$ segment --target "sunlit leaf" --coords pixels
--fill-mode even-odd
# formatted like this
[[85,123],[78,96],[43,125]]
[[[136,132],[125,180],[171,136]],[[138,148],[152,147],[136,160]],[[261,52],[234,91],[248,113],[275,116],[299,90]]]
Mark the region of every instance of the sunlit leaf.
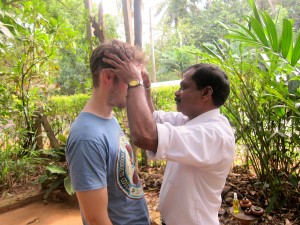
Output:
[[261,20],[259,14],[254,0],[248,0],[249,3],[254,13],[255,18],[261,25]]
[[45,168],[48,170],[52,173],[63,174],[67,173],[66,172],[66,170],[62,167],[55,165],[49,165]]
[[206,46],[204,45],[206,44],[202,44],[203,48],[204,48],[212,55],[216,58],[221,62],[222,61],[222,57],[221,57],[214,52]]
[[300,32],[299,34],[294,47],[292,56],[291,61],[291,65],[294,66],[296,65],[300,57]]
[[264,20],[267,33],[272,49],[276,52],[278,51],[278,38],[277,31],[276,27],[274,23],[268,14],[266,12],[263,14],[263,18]]
[[250,30],[246,27],[238,23],[235,23],[234,21],[234,23],[244,30],[254,41],[257,41],[257,39],[254,34],[252,34]]
[[71,180],[69,176],[67,176],[64,180],[64,186],[68,194],[71,195],[75,193],[75,192],[71,183]]
[[238,35],[228,34],[230,35],[225,35],[225,38],[232,39],[234,39],[234,41],[239,40],[237,41],[242,41],[249,44],[256,46],[261,46],[263,45],[259,42],[253,41],[254,40],[250,39],[249,38],[244,36]]
[[263,44],[264,46],[269,47],[269,44],[264,31],[262,24],[260,22],[253,18],[250,18],[251,21],[251,25],[256,34],[259,39]]
[[224,53],[217,43],[214,41],[214,45],[215,45],[223,60],[224,58],[225,60],[225,54]]
[[292,46],[292,25],[289,19],[284,19],[283,24],[282,34],[281,38],[281,42],[282,56],[286,59]]

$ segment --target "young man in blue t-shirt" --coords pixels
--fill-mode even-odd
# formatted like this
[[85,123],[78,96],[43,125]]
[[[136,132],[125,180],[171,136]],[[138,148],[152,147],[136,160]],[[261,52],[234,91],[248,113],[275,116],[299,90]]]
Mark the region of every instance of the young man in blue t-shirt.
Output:
[[108,52],[119,56],[120,51],[127,55],[128,58],[132,59],[136,66],[143,67],[146,62],[143,53],[135,47],[120,41],[115,40],[102,44],[94,50],[90,59],[90,66],[93,78],[93,89],[91,97],[81,112],[72,124],[66,147],[66,156],[69,168],[72,184],[77,196],[82,215],[84,225],[149,225],[149,219],[148,210],[141,185],[135,167],[135,158],[130,144],[113,114],[113,107],[124,108],[126,105],[126,100],[128,85],[122,81],[112,72],[104,69],[113,68],[108,64],[103,62],[104,52]]

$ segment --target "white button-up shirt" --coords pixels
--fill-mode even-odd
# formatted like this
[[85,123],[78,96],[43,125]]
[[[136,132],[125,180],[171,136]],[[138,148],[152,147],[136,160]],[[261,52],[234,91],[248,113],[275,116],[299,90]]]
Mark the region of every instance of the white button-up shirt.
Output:
[[[198,116],[190,121],[189,119],[181,113],[166,113],[162,111],[157,111],[153,113],[157,123],[158,137],[158,147],[156,155],[152,154],[155,159],[167,159],[167,164],[164,175],[163,182],[160,192],[159,203],[161,216],[167,225],[219,225],[218,213],[221,203],[221,194],[234,157],[234,152],[235,140],[233,131],[226,117],[222,116],[219,109],[214,109]],[[152,152],[148,152],[150,156]]]

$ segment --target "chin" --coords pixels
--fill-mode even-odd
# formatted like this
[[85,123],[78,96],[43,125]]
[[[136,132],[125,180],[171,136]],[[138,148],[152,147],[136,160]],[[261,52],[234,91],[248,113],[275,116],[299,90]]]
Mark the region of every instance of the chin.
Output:
[[126,104],[121,104],[117,105],[117,108],[123,109],[126,108]]

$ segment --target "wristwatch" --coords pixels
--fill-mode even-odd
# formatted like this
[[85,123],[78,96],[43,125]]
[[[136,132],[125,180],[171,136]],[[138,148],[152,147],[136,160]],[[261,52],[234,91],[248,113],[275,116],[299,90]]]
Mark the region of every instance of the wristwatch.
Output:
[[137,87],[143,85],[143,81],[136,79],[132,79],[128,84],[128,88],[135,87]]

